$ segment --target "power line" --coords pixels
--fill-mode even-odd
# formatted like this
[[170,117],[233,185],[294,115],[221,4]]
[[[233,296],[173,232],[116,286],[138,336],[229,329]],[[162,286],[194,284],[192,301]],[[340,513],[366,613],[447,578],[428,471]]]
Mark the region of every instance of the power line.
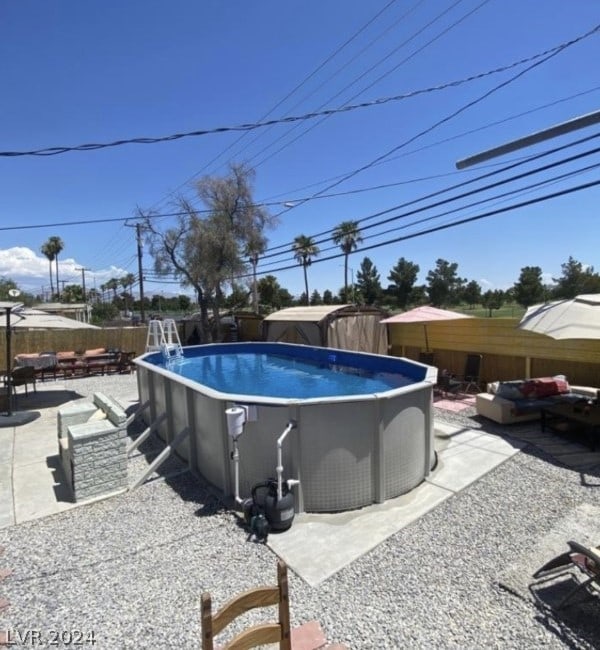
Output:
[[[499,120],[485,124],[479,127],[465,131],[403,153],[398,156],[390,157],[376,164],[386,164],[399,158],[411,155],[484,130],[517,119],[571,100],[600,90],[600,86],[595,86],[591,88],[571,95],[565,96],[551,102],[537,106],[522,112],[514,114]],[[275,204],[275,199],[282,197],[289,197],[294,192],[300,192],[344,177],[348,172],[317,181],[300,187],[267,197],[262,204],[269,205],[266,201],[271,201]],[[350,190],[348,191],[339,193],[323,194],[315,198],[323,198],[354,193]],[[294,202],[303,199],[283,198],[277,203]],[[379,189],[377,185],[372,189]],[[369,191],[369,188],[363,191]]]
[[[499,169],[482,174],[473,178],[435,191],[428,194],[377,212],[357,220],[358,224],[384,215],[397,209],[403,208],[446,193],[456,189],[460,189],[477,182],[497,175],[523,165],[600,137],[600,132],[566,144],[555,147],[509,164]],[[490,189],[498,185],[549,169],[560,164],[564,164],[598,151],[598,149],[588,151],[530,171],[483,187],[436,203],[430,204],[419,209],[420,210],[438,206],[486,189]],[[266,259],[270,257],[276,257],[288,252],[293,241],[267,249],[261,259]],[[331,228],[315,234],[310,237],[319,237],[330,234],[336,229]],[[390,218],[365,227],[368,228],[388,222]],[[271,252],[283,248],[287,249],[281,253]],[[414,211],[406,214],[412,215]],[[399,217],[391,217],[392,220]]]
[[[408,56],[395,66],[379,77],[373,82],[356,93],[346,101],[352,101],[396,70],[436,41],[459,24],[489,1],[490,0],[483,0],[479,5],[469,12],[461,17]],[[464,0],[457,0],[450,7],[443,11],[414,34],[395,48],[383,58],[327,100],[331,101],[336,98],[373,70],[379,65],[415,38],[456,6]],[[258,167],[289,146],[329,118],[331,116],[327,115],[321,118],[318,122],[313,124],[306,129],[292,140],[282,146],[274,152],[256,163],[254,167]],[[251,161],[274,144],[290,133],[301,124],[297,122],[287,133],[282,135],[270,145],[262,150],[250,159]]]
[[90,151],[120,146],[128,144],[153,144],[178,140],[183,138],[194,137],[233,131],[248,131],[274,124],[281,124],[307,120],[324,115],[347,112],[411,98],[421,94],[433,92],[459,86],[469,82],[506,71],[527,63],[545,57],[536,64],[532,65],[518,75],[488,92],[481,98],[470,103],[441,122],[446,121],[505,85],[566,48],[578,42],[600,30],[599,24],[587,33],[548,50],[495,69],[436,86],[418,90],[396,96],[380,98],[358,104],[308,113],[298,116],[289,116],[261,122],[242,124],[235,126],[227,126],[174,134],[158,137],[143,137],[124,139],[106,143],[91,143],[74,146],[60,146],[24,151],[0,151],[0,157],[39,156],[52,156],[74,151]]
[[[387,158],[400,149],[413,142],[417,139],[431,132],[443,124],[449,121],[466,110],[474,106],[490,96],[494,93],[512,83],[535,68],[543,64],[572,45],[593,34],[600,30],[600,25],[596,25],[593,29],[582,35],[548,51],[549,53],[540,60],[537,60],[526,68],[505,81],[500,83],[473,100],[463,105],[451,113],[415,135],[363,166],[354,170],[315,194],[312,198],[315,198],[320,195],[345,181],[370,168]],[[286,211],[283,211],[275,216],[278,217]],[[295,205],[287,210],[293,209],[299,205]],[[312,199],[307,199],[300,204],[302,204]]]
[[[353,252],[358,253],[378,248],[403,241],[454,227],[518,209],[584,190],[596,186],[600,185],[600,179],[563,190],[494,210],[445,224],[440,225],[396,238],[380,243],[362,247]],[[338,253],[322,258],[316,258],[312,260],[312,265],[343,257],[345,253]],[[291,264],[267,271],[266,273],[270,274],[287,270],[298,268],[298,263]],[[240,275],[235,279],[242,279],[247,277],[251,277],[251,274]],[[256,272],[262,276],[264,273]]]
[[[579,169],[570,171],[551,178],[542,180],[520,188],[513,189],[498,195],[481,199],[432,216],[423,218],[406,225],[382,231],[363,238],[363,240],[384,236],[392,232],[443,217],[473,207],[501,199],[525,193],[542,186],[555,183],[570,177],[596,169],[600,163],[596,163]],[[419,214],[434,207],[438,207],[473,194],[496,187],[507,182],[511,182],[546,169],[542,168],[516,176],[458,196],[394,216],[363,228],[364,230]],[[319,250],[320,253],[339,248],[335,244]],[[600,147],[586,154],[589,155],[599,152]],[[270,264],[280,264],[286,260],[280,260]],[[565,163],[561,162],[546,167],[548,168]],[[574,158],[565,162],[571,162]],[[316,244],[321,243],[317,240]]]

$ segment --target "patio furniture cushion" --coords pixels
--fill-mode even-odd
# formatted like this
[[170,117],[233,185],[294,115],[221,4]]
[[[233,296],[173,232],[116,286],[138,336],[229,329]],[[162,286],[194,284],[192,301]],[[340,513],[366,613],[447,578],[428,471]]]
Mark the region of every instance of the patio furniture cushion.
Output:
[[545,377],[526,380],[518,380],[498,382],[493,382],[487,385],[487,392],[510,400],[531,399],[545,398],[550,396],[569,393],[570,389],[567,379],[562,375],[558,375],[554,377]]
[[89,349],[85,350],[85,356],[96,356],[106,354],[106,348],[102,347],[103,348]]

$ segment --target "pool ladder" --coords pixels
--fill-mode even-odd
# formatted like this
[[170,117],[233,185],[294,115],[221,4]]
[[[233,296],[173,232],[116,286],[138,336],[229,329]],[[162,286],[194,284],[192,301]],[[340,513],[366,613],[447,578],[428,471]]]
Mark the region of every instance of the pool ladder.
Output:
[[164,321],[156,320],[151,320],[149,324],[146,347],[146,352],[161,351],[166,362],[179,360],[183,359],[183,349],[179,337],[175,321],[172,319],[165,319]]

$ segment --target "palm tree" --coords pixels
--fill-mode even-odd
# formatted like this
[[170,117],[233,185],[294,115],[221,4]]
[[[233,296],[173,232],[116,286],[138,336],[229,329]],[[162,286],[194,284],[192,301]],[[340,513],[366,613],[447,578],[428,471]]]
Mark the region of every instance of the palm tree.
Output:
[[248,242],[245,247],[245,255],[247,255],[252,266],[253,274],[252,294],[253,312],[258,313],[259,309],[258,292],[256,274],[256,269],[259,257],[263,254],[266,248],[266,240],[260,233],[256,233]]
[[307,274],[307,266],[312,263],[312,257],[318,256],[319,252],[319,248],[315,243],[312,237],[303,235],[300,235],[295,238],[292,246],[292,250],[294,254],[294,258],[303,266],[304,272],[306,305],[309,305],[309,294]]
[[344,221],[334,229],[332,237],[333,241],[336,245],[340,245],[341,250],[344,254],[344,299],[348,301],[348,258],[350,253],[357,248],[358,244],[363,241],[358,225],[358,221]]
[[116,292],[118,287],[120,286],[120,281],[114,278],[110,278],[105,284],[106,288],[113,291],[113,302],[116,300],[117,296]]
[[61,238],[57,236],[52,236],[42,245],[41,252],[46,256],[49,261],[50,269],[50,273],[51,293],[54,294],[54,288],[52,280],[52,261],[55,262],[56,286],[56,292],[60,298],[60,290],[58,268],[58,255],[63,250],[64,244]]
[[118,281],[124,290],[123,296],[125,305],[125,310],[128,311],[127,298],[128,298],[127,289],[133,287],[136,280],[135,274],[129,273],[122,277]]
[[41,253],[46,256],[49,262],[49,271],[51,291],[51,300],[54,293],[53,278],[52,267],[52,263],[55,258],[55,254],[53,249],[51,246],[49,240],[41,246]]

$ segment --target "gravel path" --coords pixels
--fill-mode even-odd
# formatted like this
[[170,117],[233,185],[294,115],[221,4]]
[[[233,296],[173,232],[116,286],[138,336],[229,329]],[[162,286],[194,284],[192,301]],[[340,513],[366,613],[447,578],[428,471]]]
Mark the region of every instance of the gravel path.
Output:
[[[346,643],[350,648],[534,648],[593,647],[594,638],[586,640],[572,630],[562,629],[526,600],[498,586],[503,571],[532,551],[532,542],[544,536],[581,505],[600,506],[598,473],[583,477],[527,449],[401,531],[314,589],[290,571],[291,615],[294,626],[314,618],[320,622],[329,640]],[[243,589],[275,581],[275,557],[266,546],[248,541],[236,515],[224,509],[204,486],[185,473],[172,479],[152,481],[136,491],[61,514],[0,530],[0,546],[5,548],[0,564],[14,573],[0,583],[0,594],[11,602],[0,614],[0,630],[39,631],[47,646],[52,630],[94,633],[97,648],[199,648],[199,598],[202,591],[210,589],[216,606]],[[135,388],[134,376],[74,380],[73,389],[82,394],[100,390],[118,398]],[[449,415],[436,409],[436,416],[473,427],[482,425],[472,419],[472,410]],[[157,446],[151,441],[131,464],[136,474],[156,452]],[[534,566],[540,566],[548,557],[534,558]]]

